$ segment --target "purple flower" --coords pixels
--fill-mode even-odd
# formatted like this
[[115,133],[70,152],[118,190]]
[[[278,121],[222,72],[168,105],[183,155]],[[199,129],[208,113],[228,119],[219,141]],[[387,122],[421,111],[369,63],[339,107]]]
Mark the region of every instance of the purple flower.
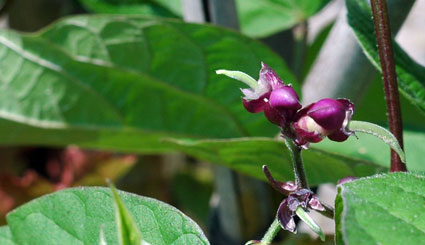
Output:
[[310,142],[315,143],[319,142],[328,136],[330,140],[341,142],[346,140],[353,133],[347,130],[347,126],[351,118],[354,111],[354,105],[349,100],[343,99],[331,99],[327,98],[321,100],[306,107],[299,111],[295,117],[295,120],[292,125],[296,135],[295,143],[306,148]]
[[294,219],[295,213],[298,207],[300,207],[305,209],[309,208],[314,209],[320,211],[324,211],[325,209],[320,203],[316,195],[311,191],[307,189],[300,189],[291,193],[287,198],[283,200],[279,206],[277,213],[277,218],[282,228],[291,232],[295,233],[296,227]]
[[298,207],[300,206],[305,209],[309,208],[314,209],[320,211],[324,211],[325,209],[322,205],[317,197],[311,190],[305,189],[299,189],[296,183],[291,181],[285,182],[281,182],[274,179],[266,165],[263,165],[263,171],[274,189],[287,196],[289,196],[283,200],[279,206],[277,213],[277,218],[282,228],[291,232],[296,232],[296,227],[295,222],[293,218]]
[[251,88],[241,89],[241,90],[244,95],[243,100],[243,104],[247,111],[253,113],[257,113],[263,111],[268,120],[277,125],[283,127],[290,124],[295,115],[297,110],[301,108],[298,95],[292,87],[291,85],[285,85],[276,73],[268,66],[264,63],[262,63],[262,67],[260,71],[259,78],[256,86]]
[[299,101],[299,97],[291,85],[286,85],[272,69],[263,62],[258,81],[246,74],[239,71],[217,70],[217,74],[223,74],[246,83],[250,88],[240,89],[244,95],[242,101],[245,108],[252,113],[264,112],[267,119],[271,122],[281,127],[281,132],[283,136],[292,140],[300,147],[307,148],[309,144],[319,142],[327,136],[334,141],[344,141],[353,133],[347,130],[347,126],[352,116],[354,110],[354,106],[349,100],[343,99],[323,99],[302,109]]

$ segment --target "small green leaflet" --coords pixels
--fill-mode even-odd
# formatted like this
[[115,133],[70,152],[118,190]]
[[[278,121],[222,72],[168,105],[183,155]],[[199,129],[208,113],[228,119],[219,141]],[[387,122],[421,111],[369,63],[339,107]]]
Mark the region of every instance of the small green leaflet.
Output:
[[378,125],[372,123],[360,121],[351,121],[348,126],[348,129],[355,132],[358,132],[370,134],[382,140],[383,141],[395,151],[398,153],[402,162],[406,163],[406,160],[404,152],[393,134],[384,128]]
[[118,234],[118,238],[121,245],[139,245],[142,243],[142,239],[141,234],[133,218],[120,198],[114,185],[111,182],[110,186],[113,196],[115,211],[116,221]]
[[335,203],[336,244],[422,244],[425,239],[425,214],[424,210],[425,190],[425,180],[424,176],[411,173],[398,172],[357,179],[338,186],[338,194]]
[[319,235],[320,239],[323,241],[325,241],[325,236],[322,230],[318,224],[305,212],[303,208],[299,206],[296,210],[296,212],[297,216],[309,226],[315,233]]

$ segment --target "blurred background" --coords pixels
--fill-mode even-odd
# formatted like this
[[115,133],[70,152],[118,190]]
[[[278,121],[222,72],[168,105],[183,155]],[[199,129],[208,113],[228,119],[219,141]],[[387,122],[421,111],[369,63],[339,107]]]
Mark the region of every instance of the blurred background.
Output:
[[[263,42],[282,57],[302,85],[303,105],[324,97],[347,97],[357,103],[355,119],[386,125],[385,105],[380,77],[364,55],[347,23],[344,0],[323,1],[312,9],[298,12],[290,8],[297,1],[248,1],[182,0],[103,0],[0,0],[0,28],[26,32],[36,32],[62,17],[83,14],[129,14],[155,16],[180,19],[187,22],[210,23],[233,29]],[[5,215],[12,209],[41,195],[74,186],[84,186],[105,185],[105,179],[111,179],[120,189],[161,200],[178,208],[197,222],[214,244],[239,244],[244,241],[260,237],[272,221],[282,197],[264,183],[221,167],[214,166],[177,152],[158,155],[126,154],[83,149],[72,145],[65,147],[50,147],[34,145],[16,146],[2,144],[0,148],[0,225],[5,224]],[[425,65],[425,0],[407,1],[388,1],[391,9],[393,34],[397,33],[396,39],[406,52],[420,64]],[[425,117],[403,98],[403,114],[406,128],[423,131],[425,127]],[[286,244],[311,244],[320,243],[307,227],[299,227],[301,234],[295,236],[281,233],[280,240]],[[318,187],[319,195],[326,202],[332,204],[335,196],[335,185],[325,184]],[[331,220],[314,215],[320,222],[328,236],[332,237],[334,227]],[[289,2],[286,7],[277,7],[275,2]],[[387,159],[388,152],[384,152],[383,158]],[[333,244],[333,238],[329,238],[328,242]],[[333,147],[325,144],[323,148]]]

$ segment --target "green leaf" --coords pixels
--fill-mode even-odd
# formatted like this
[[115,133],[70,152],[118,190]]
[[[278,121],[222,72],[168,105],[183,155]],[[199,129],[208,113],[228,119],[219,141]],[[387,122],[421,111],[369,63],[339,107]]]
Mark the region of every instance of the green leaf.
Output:
[[[394,51],[399,87],[401,93],[423,112],[425,112],[425,68],[417,63],[406,54],[394,40]],[[381,70],[377,48],[376,40],[370,7],[369,6],[366,1],[346,0],[346,2],[348,13],[348,21],[367,56],[379,71]]]
[[288,29],[312,16],[324,7],[330,0],[313,0],[315,1],[307,0],[236,0],[237,7],[241,29],[243,33],[253,37],[265,37],[271,34]]
[[[262,165],[267,165],[273,175],[277,180],[284,181],[294,180],[293,168],[289,152],[283,141],[270,138],[234,138],[236,139],[218,140],[181,140],[169,139],[168,142],[175,148],[187,154],[202,160],[221,165],[234,169],[242,173],[264,180],[266,179],[262,170]],[[328,182],[335,183],[339,180],[347,176],[367,176],[375,173],[380,169],[372,162],[343,156],[316,149],[312,146],[307,150],[302,152],[306,173],[310,184],[315,185]]]
[[296,212],[297,216],[309,226],[312,230],[314,232],[318,235],[322,241],[325,241],[325,236],[322,230],[318,224],[305,212],[303,208],[299,206],[296,210]]
[[335,203],[336,239],[337,244],[421,244],[425,239],[425,215],[424,211],[425,191],[425,178],[411,173],[399,173],[394,173],[365,178],[346,183],[338,187],[338,194]]
[[263,60],[276,70],[287,81],[294,81],[293,77],[280,58],[263,45],[232,31],[210,26],[138,17],[103,16],[82,16],[65,19],[35,36],[20,35],[14,32],[4,30],[0,32],[0,52],[3,58],[0,64],[3,84],[0,97],[0,131],[2,144],[35,144],[58,145],[75,144],[85,147],[142,152],[158,152],[171,151],[161,143],[165,137],[218,138],[240,137],[249,135],[273,136],[277,130],[275,126],[267,122],[261,114],[251,114],[246,112],[241,103],[240,85],[228,78],[216,75],[215,70],[225,67],[234,70],[242,70],[257,78],[260,67],[260,61]]
[[397,152],[400,157],[401,161],[405,163],[406,162],[405,155],[397,140],[393,134],[386,129],[378,125],[372,123],[360,121],[356,121],[352,120],[347,126],[349,130],[356,132],[366,133],[374,136],[380,139],[389,146],[396,152]]
[[[237,12],[241,27],[241,32],[252,37],[265,37],[277,32],[288,29],[312,16],[324,7],[330,0],[317,0],[313,1],[309,0],[236,0]],[[124,14],[139,14],[155,16],[172,17],[183,17],[181,0],[152,0],[154,1],[139,0],[115,1],[111,0],[79,0],[87,10],[97,13]]]
[[[371,135],[363,134],[358,134],[359,139],[350,136],[347,141],[341,142],[334,142],[327,139],[313,146],[327,152],[346,156],[373,162],[374,163],[386,168],[390,168],[390,151],[387,145],[381,140]],[[409,131],[404,130],[404,139],[405,153],[407,161],[407,168],[412,171],[418,171],[425,172],[425,166],[423,163],[423,152],[425,152],[425,145],[423,144],[425,137],[425,132]]]
[[117,227],[119,244],[122,245],[140,245],[142,241],[142,237],[136,223],[123,202],[120,198],[116,189],[114,185],[111,182],[110,187],[112,192],[114,205],[115,209],[115,219]]
[[[16,209],[7,215],[7,221],[14,238],[18,244],[46,245],[51,244],[99,244],[100,237],[99,233],[103,224],[107,244],[118,244],[117,228],[115,222],[113,198],[110,189],[97,187],[65,189],[34,200]],[[210,244],[200,229],[192,220],[176,209],[169,205],[153,199],[139,196],[129,193],[118,191],[119,196],[135,220],[144,240],[151,244]]]
[[[266,120],[263,114],[253,114],[246,112],[241,103],[240,85],[229,78],[214,74],[217,69],[241,70],[253,77],[257,77],[262,60],[277,71],[287,84],[295,81],[280,58],[263,45],[232,31],[211,26],[139,17],[101,15],[97,16],[79,16],[65,19],[36,35],[22,35],[9,31],[0,31],[0,52],[3,56],[0,66],[3,84],[0,97],[0,144],[15,145],[29,144],[60,145],[75,144],[81,147],[143,153],[161,153],[179,149],[196,157],[215,163],[222,164],[259,178],[264,179],[261,169],[262,164],[269,164],[272,171],[281,174],[280,180],[293,180],[291,163],[285,154],[283,143],[270,139],[243,138],[224,141],[219,139],[253,136],[274,136],[278,129]],[[333,182],[348,175],[363,176],[377,172],[376,166],[368,161],[344,157],[320,151],[309,150],[304,154],[307,171],[312,183]],[[170,138],[181,140],[186,144],[163,143]],[[200,143],[186,145],[187,139]],[[268,159],[258,157],[266,154]],[[329,171],[329,166],[333,166],[334,170]],[[294,83],[296,90],[300,86]],[[220,151],[224,156],[216,155]]]
[[150,16],[154,16],[171,17],[175,18],[177,17],[181,17],[181,0],[164,1],[132,0],[122,0],[118,1],[110,0],[80,0],[81,4],[89,11],[96,13],[119,14],[138,14]]
[[5,245],[16,245],[16,244],[13,240],[12,235],[8,226],[1,226],[0,229],[0,244]]
[[[275,69],[286,82],[294,81],[293,77],[281,60],[267,48],[257,42],[231,31],[215,27],[138,17],[118,16],[80,16],[62,20],[36,36],[22,36],[10,31],[0,31],[0,53],[5,54],[0,69],[6,82],[0,95],[0,131],[2,144],[35,144],[58,145],[74,144],[84,147],[143,153],[164,152],[180,149],[202,159],[225,165],[259,178],[264,179],[261,169],[262,164],[269,164],[272,171],[281,174],[281,179],[293,179],[291,162],[285,156],[285,148],[282,143],[271,139],[261,140],[246,138],[227,141],[225,149],[216,149],[223,143],[219,140],[203,141],[193,146],[163,143],[168,138],[194,140],[238,137],[250,135],[259,136],[274,136],[278,129],[266,120],[262,114],[247,113],[241,103],[240,85],[228,77],[215,75],[215,70],[222,68],[243,71],[257,78],[261,59]],[[363,176],[376,173],[376,167],[368,162],[319,151],[310,150],[305,153],[305,162],[311,183],[334,182],[348,175]],[[215,157],[207,157],[197,149],[203,147]],[[223,157],[213,155],[218,151],[229,152]],[[230,156],[232,150],[239,156]],[[329,171],[329,166],[334,166],[335,170]],[[324,161],[318,161],[318,157],[323,157]],[[260,158],[266,154],[268,159]],[[250,146],[242,150],[243,145]],[[263,155],[261,149],[268,153]]]

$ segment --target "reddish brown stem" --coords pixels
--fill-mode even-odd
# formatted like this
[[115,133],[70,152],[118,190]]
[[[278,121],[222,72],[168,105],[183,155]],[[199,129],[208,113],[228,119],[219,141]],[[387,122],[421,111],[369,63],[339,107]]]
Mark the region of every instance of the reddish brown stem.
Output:
[[[389,129],[395,136],[399,142],[400,146],[403,148],[403,138],[401,110],[400,106],[398,88],[397,78],[394,59],[390,27],[388,15],[388,10],[386,0],[370,0],[372,8],[374,25],[375,29],[382,71],[384,86],[384,90],[386,95],[386,99],[388,115]],[[407,171],[406,165],[401,160],[397,153],[392,150],[391,153],[391,165],[390,172]]]

